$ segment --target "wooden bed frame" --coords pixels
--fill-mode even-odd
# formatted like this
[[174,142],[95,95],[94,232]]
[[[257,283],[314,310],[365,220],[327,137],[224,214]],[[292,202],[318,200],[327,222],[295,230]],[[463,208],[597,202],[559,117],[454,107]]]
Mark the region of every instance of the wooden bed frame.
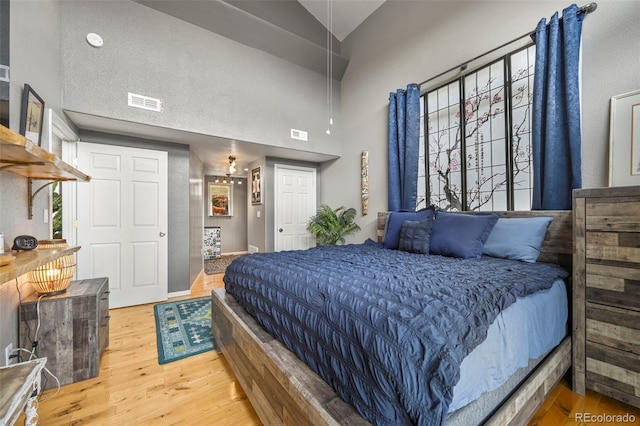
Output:
[[[269,334],[223,289],[217,289],[212,292],[212,333],[236,377],[263,423],[270,425],[364,425],[369,423],[360,416],[351,405],[345,402],[315,373],[278,341]],[[564,339],[533,371],[519,386],[492,414],[486,424],[503,426],[509,424],[518,425],[525,424],[534,415],[549,393],[571,366],[571,336]],[[553,220],[547,231],[538,261],[558,263],[571,271],[573,246],[572,239],[572,211],[536,211],[532,212],[496,212],[504,217],[553,216]],[[378,241],[383,239],[387,213],[378,213]]]

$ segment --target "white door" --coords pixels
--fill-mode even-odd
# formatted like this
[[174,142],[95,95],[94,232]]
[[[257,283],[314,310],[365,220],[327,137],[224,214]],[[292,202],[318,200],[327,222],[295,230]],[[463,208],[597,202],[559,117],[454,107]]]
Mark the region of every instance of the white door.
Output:
[[314,240],[306,229],[309,218],[316,213],[316,169],[281,165],[275,165],[275,228],[276,234],[274,247],[275,251],[304,249],[314,246]]
[[77,278],[109,277],[110,307],[121,307],[166,300],[168,289],[167,267],[168,249],[167,237],[168,211],[167,191],[168,173],[167,168],[168,160],[166,152],[116,146],[78,142],[78,168],[92,177],[91,182],[77,186],[78,230],[78,244],[82,247],[77,254]]

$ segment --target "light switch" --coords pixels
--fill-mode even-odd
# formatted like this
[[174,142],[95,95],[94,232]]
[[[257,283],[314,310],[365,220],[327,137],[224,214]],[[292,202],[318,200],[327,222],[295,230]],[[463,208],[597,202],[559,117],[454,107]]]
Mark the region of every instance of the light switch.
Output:
[[259,210],[257,210],[257,218],[260,218],[261,216],[261,211]]

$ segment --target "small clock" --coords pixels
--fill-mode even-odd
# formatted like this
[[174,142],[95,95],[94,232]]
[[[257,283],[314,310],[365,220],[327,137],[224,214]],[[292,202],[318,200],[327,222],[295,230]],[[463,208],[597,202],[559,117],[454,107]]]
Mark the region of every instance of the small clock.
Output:
[[12,250],[18,250],[16,251],[25,250],[30,250],[35,249],[38,245],[38,241],[35,237],[27,235],[20,235],[15,238],[13,244]]

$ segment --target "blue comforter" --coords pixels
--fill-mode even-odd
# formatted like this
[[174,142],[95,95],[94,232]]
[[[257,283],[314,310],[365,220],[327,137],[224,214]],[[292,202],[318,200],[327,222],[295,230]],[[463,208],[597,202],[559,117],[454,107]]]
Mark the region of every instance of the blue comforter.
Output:
[[488,327],[500,312],[520,297],[551,287],[555,279],[569,276],[566,270],[551,264],[535,264],[485,257],[480,260],[465,260],[439,256],[414,254],[386,248],[368,239],[364,244],[316,247],[310,250],[252,254],[240,257],[227,268],[224,279],[226,289],[257,321],[315,371],[346,401],[353,405],[364,418],[377,425],[440,425],[444,422],[463,358],[485,339]]

